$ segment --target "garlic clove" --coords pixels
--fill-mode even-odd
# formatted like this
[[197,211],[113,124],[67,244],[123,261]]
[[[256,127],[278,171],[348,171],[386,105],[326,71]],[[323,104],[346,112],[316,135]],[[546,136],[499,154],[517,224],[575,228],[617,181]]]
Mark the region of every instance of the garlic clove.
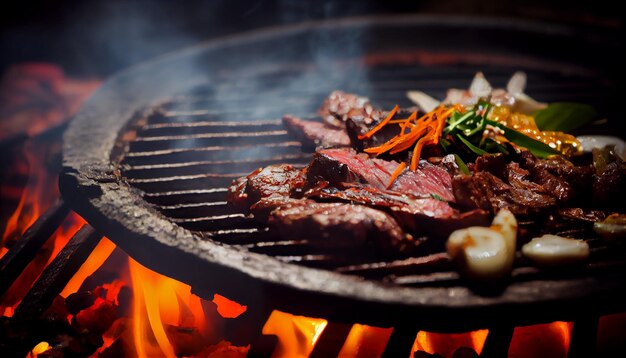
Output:
[[545,235],[533,239],[522,247],[522,252],[524,256],[536,265],[540,267],[552,267],[582,263],[587,261],[590,253],[589,246],[586,242],[579,240],[552,235]]
[[506,241],[508,249],[512,252],[513,256],[514,255],[516,248],[517,230],[518,226],[517,221],[514,215],[507,209],[501,209],[494,218],[492,224],[491,229],[497,231],[503,236]]
[[472,227],[454,231],[450,236],[447,243],[447,250],[452,259],[457,262],[460,267],[461,272],[470,278],[479,281],[493,281],[501,279],[509,275],[511,270],[514,256],[509,249],[506,241],[501,234],[489,228],[483,227]]

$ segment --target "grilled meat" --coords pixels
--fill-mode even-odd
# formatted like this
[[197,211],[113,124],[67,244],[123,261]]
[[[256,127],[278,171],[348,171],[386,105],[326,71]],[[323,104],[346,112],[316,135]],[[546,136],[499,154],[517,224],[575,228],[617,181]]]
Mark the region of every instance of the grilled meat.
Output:
[[235,180],[229,189],[228,196],[228,201],[233,205],[243,210],[247,211],[250,207],[261,199],[273,196],[288,197],[293,194],[297,196],[299,191],[304,185],[305,177],[300,169],[288,164],[282,164],[280,165],[271,165],[257,170],[245,177],[241,178]]
[[[346,183],[355,183],[368,184],[377,189],[386,190],[392,175],[399,163],[372,158],[365,154],[357,154],[353,149],[330,149],[318,151],[307,169],[307,188],[317,187],[319,183],[328,183],[328,185],[344,189]],[[404,171],[393,183],[389,190],[410,194],[417,197],[430,197],[435,195],[446,201],[455,201],[451,188],[452,186],[450,175],[444,169],[422,161],[417,171],[413,172],[409,170]]]
[[378,210],[363,206],[344,203],[317,203],[303,200],[300,205],[294,205],[286,209],[274,210],[269,217],[269,224],[276,229],[281,236],[290,238],[307,240],[313,245],[350,248],[368,246],[390,253],[399,252],[411,252],[419,243],[404,232],[395,219],[388,214]]
[[544,193],[534,192],[531,188],[523,186],[523,181],[521,180],[522,185],[514,186],[506,182],[489,172],[480,171],[476,172],[471,175],[458,175],[453,178],[453,189],[457,204],[464,209],[472,209],[477,208],[496,213],[502,208],[508,208],[514,215],[528,215],[541,212],[556,205],[556,199],[550,195]]
[[318,148],[323,148],[346,147],[350,146],[350,139],[344,129],[335,127],[331,127],[323,123],[309,120],[304,120],[294,116],[288,115],[283,116],[283,122],[291,133],[303,144],[303,149],[312,151]]
[[366,123],[370,124],[378,120],[381,115],[380,111],[374,109],[368,98],[363,97],[337,90],[332,92],[324,101],[318,112],[325,123],[332,127],[339,128],[344,128],[348,118],[355,116],[361,116]]
[[487,225],[489,221],[488,212],[481,210],[476,210],[463,214],[454,209],[446,202],[431,198],[422,198],[387,190],[380,190],[372,187],[356,185],[342,190],[335,188],[318,188],[308,191],[305,195],[310,198],[314,198],[318,200],[339,200],[368,206],[389,212],[400,224],[407,231],[415,235],[427,235],[437,237],[446,237],[454,230],[471,225]]

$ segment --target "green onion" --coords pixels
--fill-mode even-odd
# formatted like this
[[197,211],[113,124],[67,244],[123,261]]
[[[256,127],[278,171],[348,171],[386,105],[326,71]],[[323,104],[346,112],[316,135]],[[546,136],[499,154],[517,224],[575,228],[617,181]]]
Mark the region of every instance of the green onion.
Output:
[[444,130],[445,133],[448,133],[453,130],[459,125],[471,118],[477,113],[474,111],[469,111],[463,115],[457,120],[446,127]]
[[467,166],[460,157],[456,154],[454,154],[455,160],[459,169],[462,173],[466,175],[470,175],[470,172]]
[[489,153],[477,147],[470,142],[459,134],[457,134],[456,137],[462,142],[473,152],[478,155],[482,155],[487,154]]
[[439,201],[444,201],[445,203],[445,200],[443,198],[436,194],[430,194],[431,198],[432,198]]

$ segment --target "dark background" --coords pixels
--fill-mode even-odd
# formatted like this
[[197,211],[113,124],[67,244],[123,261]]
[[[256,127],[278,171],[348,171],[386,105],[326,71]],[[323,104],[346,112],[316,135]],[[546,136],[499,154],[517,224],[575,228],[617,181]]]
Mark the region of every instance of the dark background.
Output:
[[[82,75],[103,77],[139,61],[211,38],[262,27],[312,20],[352,16],[366,16],[384,14],[445,14],[518,18],[564,24],[624,38],[624,17],[618,9],[618,2],[613,0],[566,1],[512,0],[507,1],[489,0],[470,1],[456,0],[401,1],[397,0],[378,1],[338,0],[301,1],[297,0],[222,0],[206,1],[126,0],[93,1],[77,0],[65,1],[36,0],[7,3],[0,12],[0,74],[13,63],[40,61],[56,63],[71,75]],[[624,54],[597,54],[603,57]]]

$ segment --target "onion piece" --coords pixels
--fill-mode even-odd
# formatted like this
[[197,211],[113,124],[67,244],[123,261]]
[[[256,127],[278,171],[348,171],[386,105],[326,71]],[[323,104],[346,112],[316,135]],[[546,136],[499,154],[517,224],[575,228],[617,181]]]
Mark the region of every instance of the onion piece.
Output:
[[619,156],[622,160],[626,160],[626,143],[621,139],[617,137],[612,136],[592,135],[587,135],[583,136],[578,136],[577,139],[581,144],[584,152],[591,152],[595,148],[603,148],[610,145],[614,145],[615,147],[614,153]]
[[472,97],[481,98],[487,98],[491,93],[493,89],[489,82],[486,79],[482,72],[477,72],[470,86],[469,91]]
[[422,111],[426,112],[430,112],[439,106],[441,102],[423,92],[419,91],[408,91],[406,94],[409,99],[410,100],[421,108]]

